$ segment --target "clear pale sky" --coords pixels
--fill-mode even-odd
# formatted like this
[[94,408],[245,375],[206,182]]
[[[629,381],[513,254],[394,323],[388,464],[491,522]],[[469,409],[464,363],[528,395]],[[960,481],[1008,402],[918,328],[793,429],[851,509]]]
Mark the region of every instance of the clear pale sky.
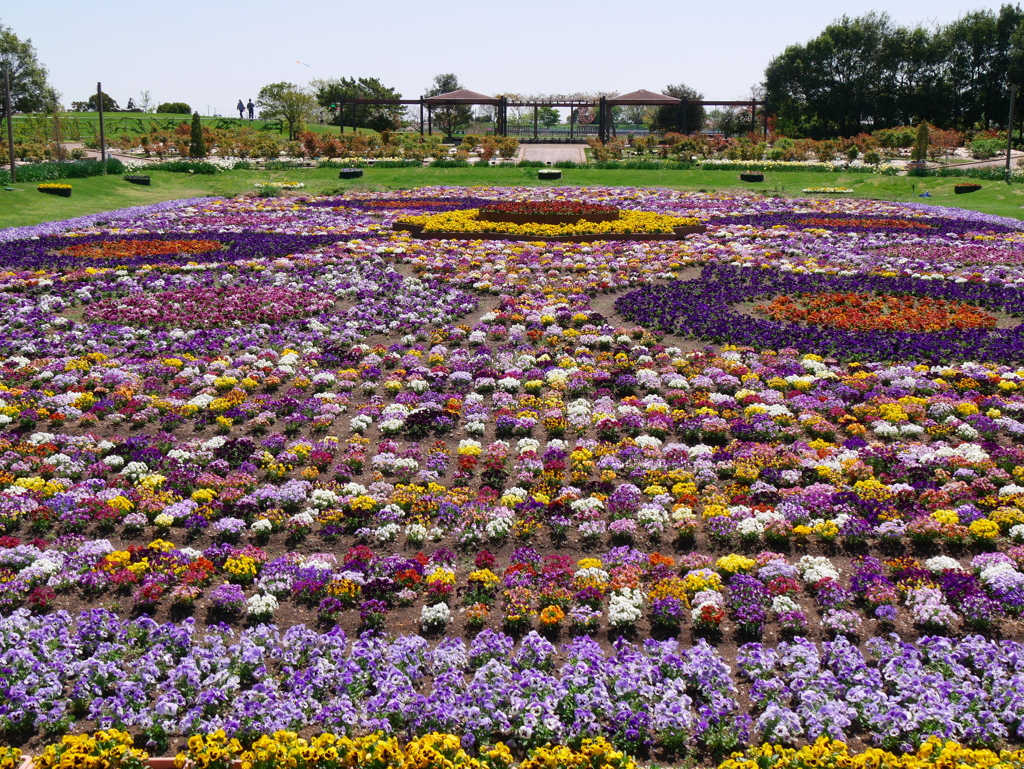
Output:
[[944,25],[974,10],[999,8],[1002,3],[961,0],[848,0],[844,2],[768,0],[602,2],[598,0],[453,0],[170,0],[101,0],[91,3],[67,0],[0,0],[0,21],[23,39],[30,38],[64,104],[86,100],[98,83],[122,106],[148,89],[156,102],[184,101],[203,114],[233,115],[237,100],[255,99],[261,86],[281,80],[303,85],[313,78],[373,76],[401,92],[404,98],[419,98],[438,73],[454,72],[466,87],[482,93],[546,94],[604,90],[620,93],[645,88],[654,91],[682,82],[703,93],[709,101],[746,98],[771,59],[792,44],[807,42],[843,14],[853,17],[872,11],[885,12],[899,25]]

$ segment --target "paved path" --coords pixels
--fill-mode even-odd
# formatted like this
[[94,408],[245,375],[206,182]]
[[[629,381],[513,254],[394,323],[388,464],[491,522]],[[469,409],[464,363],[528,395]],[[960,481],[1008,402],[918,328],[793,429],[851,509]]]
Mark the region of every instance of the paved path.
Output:
[[562,161],[571,161],[577,163],[582,163],[586,162],[584,149],[586,145],[562,144],[522,144],[520,148],[518,160],[541,161],[550,164]]

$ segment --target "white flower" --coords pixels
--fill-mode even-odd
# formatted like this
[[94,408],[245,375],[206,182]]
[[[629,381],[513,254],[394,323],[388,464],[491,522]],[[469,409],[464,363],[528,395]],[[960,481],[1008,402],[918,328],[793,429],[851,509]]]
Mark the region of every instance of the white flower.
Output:
[[443,603],[439,603],[429,606],[423,606],[421,610],[421,624],[425,630],[442,630],[449,624],[452,618],[451,612],[448,606]]
[[262,593],[251,596],[247,601],[248,613],[254,617],[270,617],[278,607],[279,603],[276,597],[268,593]]

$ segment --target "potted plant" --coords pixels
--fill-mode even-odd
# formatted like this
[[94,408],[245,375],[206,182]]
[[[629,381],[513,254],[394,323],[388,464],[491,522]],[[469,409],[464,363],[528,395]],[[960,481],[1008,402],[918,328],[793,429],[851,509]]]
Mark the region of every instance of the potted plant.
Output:
[[341,169],[339,173],[339,179],[350,179],[362,177],[364,172],[362,168],[348,168],[344,169]]
[[955,185],[954,190],[954,194],[965,194],[974,192],[982,189],[982,185],[975,183],[960,183]]
[[72,193],[72,186],[68,184],[48,182],[37,185],[37,190],[43,193],[56,195],[64,197],[70,197]]

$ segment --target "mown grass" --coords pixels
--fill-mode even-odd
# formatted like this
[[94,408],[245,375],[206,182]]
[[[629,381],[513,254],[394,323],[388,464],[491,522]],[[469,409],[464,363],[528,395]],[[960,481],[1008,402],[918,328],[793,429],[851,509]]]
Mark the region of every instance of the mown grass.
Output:
[[[482,168],[367,168],[361,180],[339,180],[337,169],[305,169],[233,171],[207,176],[151,171],[152,187],[133,185],[116,176],[69,180],[75,191],[70,199],[36,193],[35,184],[14,185],[17,191],[0,191],[0,227],[23,226],[173,199],[210,195],[229,196],[255,193],[254,183],[264,181],[298,181],[306,183],[306,193],[318,194],[355,189],[370,190],[404,189],[431,185],[470,186],[476,185],[665,187],[674,189],[789,197],[808,197],[801,191],[808,187],[852,187],[852,197],[952,206],[1024,220],[1024,185],[984,181],[981,191],[965,195],[954,194],[955,184],[970,180],[954,178],[921,178],[858,173],[766,172],[764,183],[741,183],[737,171],[565,169],[560,182],[539,182],[536,168]],[[929,197],[918,197],[928,191]]]

